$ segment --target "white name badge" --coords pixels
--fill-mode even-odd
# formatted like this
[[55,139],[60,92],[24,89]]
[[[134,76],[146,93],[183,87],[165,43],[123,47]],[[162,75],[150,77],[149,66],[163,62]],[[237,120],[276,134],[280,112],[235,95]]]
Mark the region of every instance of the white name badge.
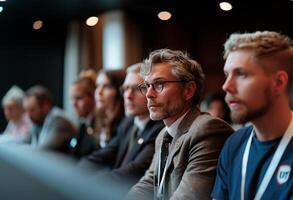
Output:
[[283,184],[287,182],[290,176],[291,168],[291,166],[287,165],[281,165],[278,170],[277,175],[277,181],[279,184]]

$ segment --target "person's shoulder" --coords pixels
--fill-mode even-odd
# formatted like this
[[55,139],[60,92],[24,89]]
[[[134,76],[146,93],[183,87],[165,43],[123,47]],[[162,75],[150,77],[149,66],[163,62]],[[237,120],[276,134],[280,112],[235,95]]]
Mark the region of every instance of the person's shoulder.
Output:
[[227,140],[225,145],[227,146],[231,146],[231,147],[235,146],[235,148],[238,147],[244,143],[244,141],[246,141],[250,135],[251,132],[253,128],[250,124],[249,126],[241,128],[237,130],[230,136],[229,137]]
[[124,129],[129,126],[132,126],[134,122],[134,118],[132,117],[128,117],[126,116],[122,118],[120,122],[118,127],[118,131],[122,129]]
[[219,118],[211,116],[210,114],[206,113],[200,113],[194,120],[190,128],[190,130],[198,132],[199,134],[198,136],[202,135],[205,136],[212,134],[226,134],[231,135],[234,131],[234,129],[226,122]]

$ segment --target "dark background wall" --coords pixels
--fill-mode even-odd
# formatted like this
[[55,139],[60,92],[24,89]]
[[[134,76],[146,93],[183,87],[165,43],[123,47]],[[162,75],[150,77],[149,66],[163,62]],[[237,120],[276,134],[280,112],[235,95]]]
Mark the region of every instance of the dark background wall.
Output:
[[[12,25],[14,24],[7,24],[0,28],[0,62],[1,69],[0,78],[1,82],[0,91],[0,97],[2,98],[12,85],[17,85],[25,90],[36,84],[40,84],[48,88],[53,94],[54,102],[58,105],[62,105],[62,99],[64,50],[66,27],[64,24],[52,23],[48,22],[43,29],[36,31],[32,29],[32,23],[25,23],[20,26],[17,23],[17,28]],[[0,115],[0,131],[3,131],[6,125],[6,121],[3,115],[3,111],[1,108]]]

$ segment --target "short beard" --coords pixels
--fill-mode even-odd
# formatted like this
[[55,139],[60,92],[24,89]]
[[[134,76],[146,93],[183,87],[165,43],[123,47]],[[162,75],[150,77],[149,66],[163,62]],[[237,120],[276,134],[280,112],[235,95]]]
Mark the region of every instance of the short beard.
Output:
[[239,124],[244,124],[248,122],[250,122],[262,116],[269,110],[273,103],[274,99],[274,98],[271,93],[269,88],[266,88],[264,96],[267,98],[264,98],[264,104],[260,107],[255,110],[250,110],[246,107],[245,106],[245,110],[241,112],[236,112],[232,110],[231,113],[231,118],[234,123]]

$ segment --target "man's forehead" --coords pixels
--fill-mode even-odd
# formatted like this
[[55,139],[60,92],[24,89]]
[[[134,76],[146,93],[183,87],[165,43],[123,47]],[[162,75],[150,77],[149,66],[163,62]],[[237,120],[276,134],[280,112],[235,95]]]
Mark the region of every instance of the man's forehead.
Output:
[[241,50],[243,51],[238,51],[232,52],[229,54],[227,58],[224,66],[224,70],[228,70],[241,67],[244,67],[250,64],[255,62],[255,59],[252,52]]
[[144,81],[143,77],[139,74],[134,72],[131,72],[127,74],[125,79],[123,85],[130,85],[139,84],[143,82]]
[[164,80],[168,80],[176,77],[172,74],[172,67],[168,64],[166,64],[162,63],[164,64],[160,64],[154,65],[154,66],[151,71],[146,77],[145,75],[145,81],[150,82],[148,81]]

